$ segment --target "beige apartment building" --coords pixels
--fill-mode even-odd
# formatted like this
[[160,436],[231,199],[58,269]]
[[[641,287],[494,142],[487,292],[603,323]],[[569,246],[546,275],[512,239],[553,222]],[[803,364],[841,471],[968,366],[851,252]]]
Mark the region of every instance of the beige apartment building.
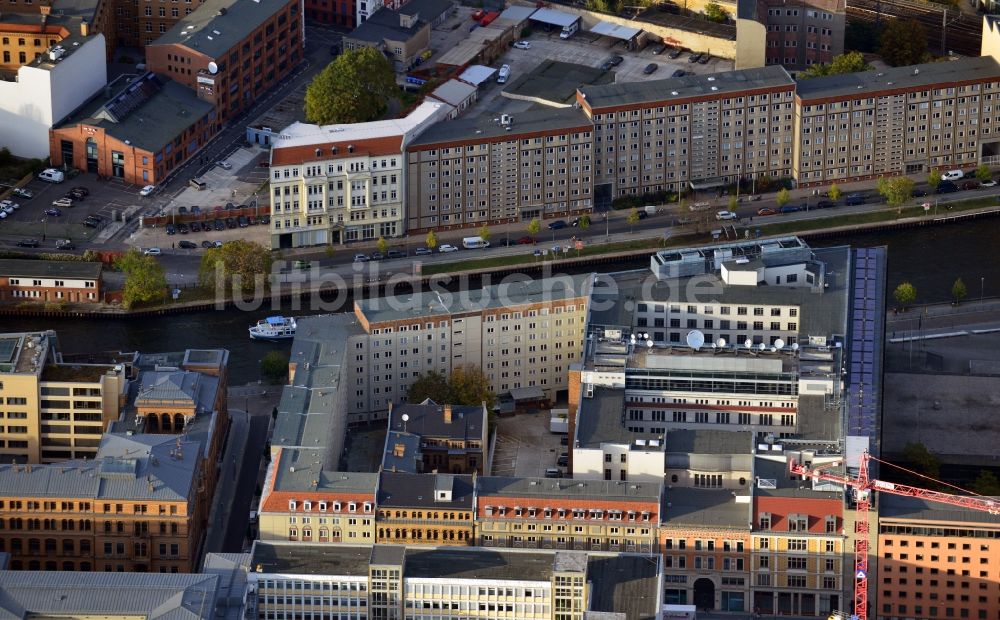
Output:
[[602,204],[622,195],[638,195],[665,190],[716,188],[743,178],[764,176],[785,177],[792,173],[795,82],[781,66],[766,67],[630,84],[616,84],[582,87],[577,92],[577,103],[594,123],[595,201]]
[[413,235],[429,231],[469,228],[588,212],[593,209],[593,123],[575,108],[538,110],[497,117],[486,115],[437,124],[411,143],[407,151],[407,231]]
[[451,369],[467,365],[479,366],[489,379],[491,388],[501,399],[552,400],[566,390],[569,365],[579,362],[587,302],[588,276],[567,276],[563,277],[489,286],[480,290],[454,294],[420,293],[410,297],[388,297],[355,301],[354,314],[366,336],[348,339],[344,363],[346,398],[349,422],[385,419],[391,403],[404,402],[409,386],[424,372],[435,371],[450,375]]
[[127,395],[127,367],[123,364],[62,364],[55,332],[43,332],[6,334],[0,335],[0,394],[4,407],[0,429],[0,462],[21,464],[53,462],[74,458],[94,458],[104,433],[110,423],[118,419]]
[[404,118],[347,125],[321,126],[298,122],[282,130],[271,149],[271,249],[338,244],[351,241],[398,237],[404,233],[404,149],[410,140],[436,121],[442,120],[451,112],[451,107],[441,102],[424,102]]
[[970,170],[980,164],[997,165],[1000,161],[1000,66],[991,55],[808,80],[798,83],[796,96],[794,176],[799,186],[824,185],[836,182],[867,180],[887,175],[926,173],[934,168]]

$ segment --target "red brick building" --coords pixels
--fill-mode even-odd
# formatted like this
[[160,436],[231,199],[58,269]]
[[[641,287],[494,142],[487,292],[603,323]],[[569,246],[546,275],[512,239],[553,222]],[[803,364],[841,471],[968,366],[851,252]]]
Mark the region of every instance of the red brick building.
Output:
[[260,95],[286,78],[303,57],[304,43],[303,0],[207,0],[197,11],[182,19],[162,36],[146,47],[146,59],[149,70],[164,75],[194,91],[199,99],[214,105],[219,122],[224,123],[251,105]]
[[355,0],[306,0],[305,5],[305,16],[315,22],[354,28],[356,24]]
[[102,264],[98,262],[84,262],[2,259],[0,263],[0,301],[12,302],[30,301],[45,302],[100,303],[102,299],[101,276]]

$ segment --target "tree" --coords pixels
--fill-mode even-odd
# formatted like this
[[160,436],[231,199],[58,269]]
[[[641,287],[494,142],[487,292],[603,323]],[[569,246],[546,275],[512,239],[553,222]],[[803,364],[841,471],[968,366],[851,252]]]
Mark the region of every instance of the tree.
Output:
[[591,219],[589,215],[584,215],[579,218],[579,220],[577,224],[578,228],[582,231],[586,231],[590,227],[591,223]]
[[122,295],[124,308],[131,308],[137,303],[162,300],[165,296],[167,287],[165,272],[163,268],[153,256],[145,256],[136,249],[132,248],[115,261],[115,265],[126,277]]
[[385,254],[388,248],[388,244],[383,235],[378,237],[377,242],[377,249],[380,253]]
[[270,351],[265,354],[260,363],[260,369],[264,379],[270,384],[276,385],[286,383],[288,374],[288,356],[280,351]]
[[928,174],[927,183],[930,187],[932,191],[937,189],[942,181],[941,174],[942,174],[939,168],[932,168]]
[[971,486],[971,490],[980,495],[994,497],[1000,495],[1000,481],[993,472],[983,469]]
[[967,295],[967,288],[962,278],[957,278],[953,284],[951,291],[951,295],[955,304],[959,304]]
[[527,231],[529,235],[533,238],[539,233],[540,229],[540,222],[538,218],[534,218],[529,221],[527,227]]
[[268,248],[258,243],[241,239],[225,243],[220,247],[208,249],[202,258],[199,271],[199,280],[203,286],[215,287],[224,286],[228,287],[232,286],[242,291],[252,291],[259,285],[266,287],[272,262],[271,252]]
[[491,236],[490,230],[488,226],[484,224],[478,231],[478,236],[482,238],[483,240],[488,242],[490,239],[490,234]]
[[357,123],[375,120],[386,114],[389,100],[397,97],[398,91],[392,66],[381,51],[373,47],[365,47],[357,50],[347,50],[335,59],[315,77],[308,87],[305,96],[305,116],[310,122],[325,125],[337,123]]
[[433,230],[429,230],[426,237],[425,243],[428,249],[432,250],[436,249],[438,245],[438,241],[435,234]]
[[626,220],[630,227],[630,232],[633,232],[634,225],[640,221],[640,217],[639,213],[638,208],[633,207],[630,211],[628,215]]
[[489,380],[477,365],[462,365],[453,369],[450,378],[434,370],[421,374],[410,387],[407,394],[407,401],[412,404],[417,404],[429,398],[439,404],[465,405],[470,406],[486,402],[488,408],[492,408],[496,399],[489,386]]
[[906,444],[903,450],[903,457],[916,471],[926,476],[933,478],[938,478],[940,474],[940,467],[941,463],[939,459],[931,453],[923,443],[916,442]]
[[895,67],[920,63],[927,53],[927,45],[926,34],[921,24],[914,19],[901,20],[897,19],[889,22],[884,29],[880,38],[880,54],[887,64]]
[[893,293],[893,297],[899,305],[905,308],[915,301],[917,293],[916,289],[910,282],[903,282],[897,286]]
[[872,70],[873,66],[866,62],[861,52],[854,51],[835,56],[830,63],[820,63],[811,65],[804,71],[799,73],[800,79],[806,79],[814,77],[819,77],[866,71]]
[[829,188],[827,194],[830,200],[837,201],[842,193],[839,187],[835,182]]
[[879,177],[876,187],[878,192],[884,197],[889,205],[898,207],[906,203],[912,196],[914,182],[906,176],[899,176],[897,177]]
[[787,188],[781,188],[777,193],[775,199],[777,204],[779,208],[787,205],[791,198],[789,192]]
[[733,195],[728,198],[728,206],[730,211],[735,212],[738,206],[739,200],[737,196]]
[[979,181],[983,182],[991,180],[992,176],[992,173],[988,165],[979,165],[975,170],[974,175]]
[[705,6],[703,11],[706,18],[713,22],[724,23],[729,20],[729,15],[719,4],[713,1],[709,1]]

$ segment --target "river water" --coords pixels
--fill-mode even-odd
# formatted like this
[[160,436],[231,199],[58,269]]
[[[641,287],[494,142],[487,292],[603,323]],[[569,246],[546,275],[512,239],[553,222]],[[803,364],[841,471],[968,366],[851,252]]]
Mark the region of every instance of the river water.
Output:
[[[227,348],[230,352],[230,383],[235,385],[259,379],[259,360],[270,350],[288,350],[290,343],[264,343],[250,341],[247,332],[249,325],[276,311],[270,309],[250,312],[229,309],[125,320],[26,318],[6,317],[2,330],[8,332],[53,329],[58,331],[61,350],[72,353],[111,350],[152,352],[181,350],[187,348]],[[918,290],[918,303],[949,300],[952,283],[958,277],[964,278],[970,299],[980,296],[980,285],[985,296],[1000,296],[1000,270],[994,266],[992,254],[1000,245],[1000,220],[986,219],[971,222],[812,241],[814,247],[850,244],[856,246],[886,245],[889,249],[889,291],[902,281],[910,281]],[[312,312],[287,308],[284,313],[301,316]],[[634,267],[648,264],[647,260],[633,262]]]

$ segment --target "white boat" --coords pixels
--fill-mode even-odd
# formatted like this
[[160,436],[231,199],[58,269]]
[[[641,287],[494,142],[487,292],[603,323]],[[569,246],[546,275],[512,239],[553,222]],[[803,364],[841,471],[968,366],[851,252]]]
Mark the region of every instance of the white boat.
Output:
[[294,318],[288,318],[280,316],[273,316],[259,321],[254,325],[249,328],[250,338],[254,340],[277,340],[290,339],[294,338],[296,330],[296,322]]

